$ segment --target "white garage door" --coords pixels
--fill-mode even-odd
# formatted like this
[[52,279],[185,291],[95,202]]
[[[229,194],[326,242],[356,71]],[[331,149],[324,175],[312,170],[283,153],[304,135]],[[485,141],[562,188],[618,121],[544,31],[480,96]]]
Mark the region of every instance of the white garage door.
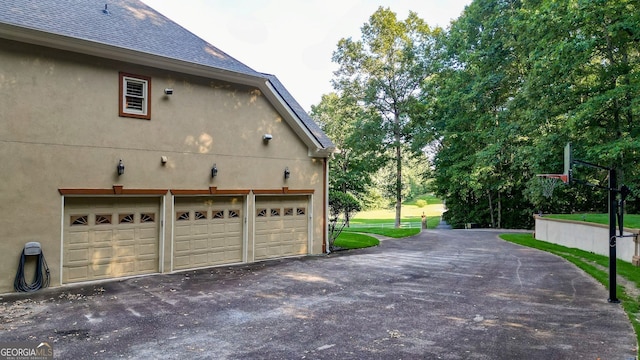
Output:
[[243,261],[243,216],[242,212],[244,200],[240,197],[176,197],[175,201],[173,266],[173,270],[189,269],[224,264],[238,263]]
[[255,216],[256,230],[254,258],[257,260],[308,254],[308,197],[268,197],[256,197],[256,212]]
[[68,283],[151,273],[158,272],[160,198],[120,198],[106,197],[104,198],[65,198],[63,248],[63,282]]

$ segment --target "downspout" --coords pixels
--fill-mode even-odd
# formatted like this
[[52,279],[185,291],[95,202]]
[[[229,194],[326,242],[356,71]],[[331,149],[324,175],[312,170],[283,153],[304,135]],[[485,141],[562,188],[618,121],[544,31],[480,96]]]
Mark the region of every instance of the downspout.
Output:
[[327,218],[328,196],[328,158],[323,158],[323,215],[322,220],[323,234],[322,251],[325,255],[327,252],[327,245],[328,229]]

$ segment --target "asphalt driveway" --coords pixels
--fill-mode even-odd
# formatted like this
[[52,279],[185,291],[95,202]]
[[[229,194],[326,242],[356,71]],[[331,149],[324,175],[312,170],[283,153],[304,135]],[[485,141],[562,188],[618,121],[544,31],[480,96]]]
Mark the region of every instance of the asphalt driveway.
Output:
[[439,359],[635,359],[637,345],[633,330],[620,304],[607,304],[608,291],[575,266],[556,256],[505,242],[497,238],[497,232],[465,230],[428,230],[413,238],[383,241],[379,247],[321,256],[279,260],[246,265],[221,267],[168,275],[157,275],[89,285],[42,290],[29,298],[19,295],[5,295],[0,303],[0,341],[47,341],[52,344],[56,358],[73,359]]

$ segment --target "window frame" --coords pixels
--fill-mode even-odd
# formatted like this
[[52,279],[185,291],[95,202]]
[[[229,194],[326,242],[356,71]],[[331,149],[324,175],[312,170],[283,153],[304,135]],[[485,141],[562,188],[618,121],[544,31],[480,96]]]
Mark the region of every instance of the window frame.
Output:
[[[119,72],[119,117],[126,117],[150,120],[151,118],[151,78],[146,76],[132,74],[123,72]],[[126,100],[127,95],[126,90],[126,86],[129,81],[134,82],[142,82],[144,85],[143,89],[144,91],[142,98],[143,111],[141,112],[126,108],[127,101]]]

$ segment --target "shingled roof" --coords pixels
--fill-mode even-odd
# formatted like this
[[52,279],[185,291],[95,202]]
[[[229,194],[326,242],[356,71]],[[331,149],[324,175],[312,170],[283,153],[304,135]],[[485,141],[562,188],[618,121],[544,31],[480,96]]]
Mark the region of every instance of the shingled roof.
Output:
[[[213,74],[227,73],[231,76],[246,78],[257,84],[269,82],[299,121],[315,139],[322,149],[330,149],[334,146],[331,141],[295,100],[274,75],[267,75],[256,71],[192,33],[140,1],[132,0],[0,0],[0,24],[5,24],[19,28],[24,28],[69,39],[77,39],[98,45],[106,45],[135,52],[183,62],[211,69]],[[0,27],[0,37],[5,37],[4,30]],[[45,41],[33,41],[41,43]]]

